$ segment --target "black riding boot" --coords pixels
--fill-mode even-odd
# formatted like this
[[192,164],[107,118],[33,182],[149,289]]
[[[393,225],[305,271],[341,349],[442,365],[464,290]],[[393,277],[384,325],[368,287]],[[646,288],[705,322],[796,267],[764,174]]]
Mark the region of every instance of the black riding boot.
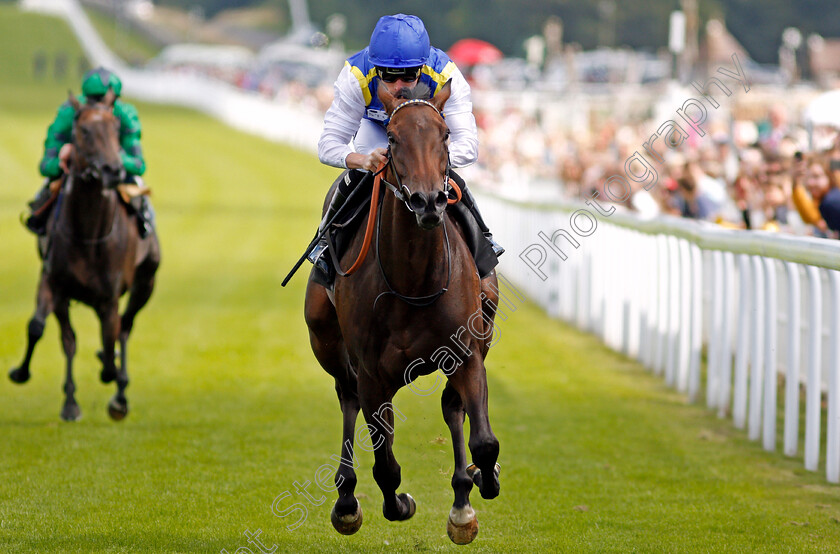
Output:
[[155,223],[156,217],[150,201],[147,196],[144,195],[132,198],[131,205],[135,212],[137,217],[138,229],[140,238],[147,238],[155,229]]
[[[339,211],[343,207],[348,196],[355,186],[364,177],[365,172],[357,170],[347,170],[339,176],[332,198],[318,229],[319,234],[323,231],[328,223]],[[312,263],[322,272],[326,282],[331,285],[335,276],[335,271],[327,251],[327,242],[326,233],[310,252],[307,258]]]
[[52,210],[46,209],[36,216],[34,213],[43,208],[50,199],[52,195],[50,188],[50,179],[47,179],[42,187],[33,199],[29,202],[30,214],[25,221],[25,226],[31,231],[39,236],[46,236],[47,221]]
[[478,209],[476,201],[469,190],[464,180],[454,171],[450,171],[450,178],[458,185],[461,190],[462,194],[461,202],[466,206],[473,217],[478,227],[484,236],[490,243],[496,256],[497,257],[504,253],[505,249],[494,240],[492,234],[484,221],[482,216]]

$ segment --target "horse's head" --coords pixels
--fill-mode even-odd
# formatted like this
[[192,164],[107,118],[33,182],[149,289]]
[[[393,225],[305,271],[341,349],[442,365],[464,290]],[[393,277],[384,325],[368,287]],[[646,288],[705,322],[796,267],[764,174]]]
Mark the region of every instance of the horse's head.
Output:
[[409,97],[401,91],[394,96],[380,83],[377,93],[391,119],[387,129],[390,154],[390,172],[408,207],[415,215],[419,226],[427,230],[438,226],[442,222],[448,199],[449,158],[448,153],[448,143],[449,131],[442,115],[442,109],[450,95],[450,82],[447,82],[435,96],[428,100]]
[[116,96],[110,89],[101,101],[82,104],[70,93],[69,101],[76,112],[74,123],[72,167],[75,175],[79,176],[85,181],[98,181],[105,187],[111,187],[119,184],[122,167],[119,136],[120,123],[113,113],[113,107]]

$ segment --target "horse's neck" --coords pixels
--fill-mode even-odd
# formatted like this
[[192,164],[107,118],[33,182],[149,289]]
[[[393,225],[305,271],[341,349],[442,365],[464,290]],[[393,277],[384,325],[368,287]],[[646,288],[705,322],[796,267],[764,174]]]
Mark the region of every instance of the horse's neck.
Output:
[[115,200],[115,195],[107,193],[99,184],[84,182],[77,176],[73,176],[65,202],[66,206],[63,211],[63,217],[67,229],[71,231],[73,236],[86,239],[94,239],[99,238],[106,234],[114,216],[113,204]]
[[442,223],[440,227],[430,230],[423,230],[417,224],[415,215],[410,211],[390,193],[386,192],[382,207],[382,216],[379,243],[379,258],[392,286],[401,293],[407,295],[424,295],[434,293],[445,286],[448,266],[451,260],[447,259],[447,246],[443,226],[446,222]]

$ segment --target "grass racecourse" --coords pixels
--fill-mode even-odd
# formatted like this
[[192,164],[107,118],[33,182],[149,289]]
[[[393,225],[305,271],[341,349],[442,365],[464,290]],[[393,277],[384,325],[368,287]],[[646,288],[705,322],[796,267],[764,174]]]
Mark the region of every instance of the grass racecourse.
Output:
[[[31,76],[31,58],[36,48],[79,54],[69,31],[59,21],[20,13],[9,4],[0,4],[0,467],[0,552],[237,552],[260,552],[243,533],[261,531],[260,541],[278,552],[472,551],[477,552],[840,552],[840,488],[803,469],[801,461],[766,452],[702,407],[691,405],[633,362],[611,352],[593,338],[551,320],[531,304],[521,304],[501,326],[501,339],[488,358],[491,422],[501,443],[502,493],[494,502],[472,495],[481,528],[473,545],[456,548],[446,536],[445,525],[451,501],[452,449],[436,396],[421,398],[403,390],[395,401],[407,419],[397,425],[396,454],[402,466],[402,488],[417,499],[417,515],[405,523],[389,523],[381,515],[381,495],[371,476],[372,454],[359,450],[358,488],[366,522],[354,537],[339,536],[328,522],[333,493],[318,507],[295,494],[295,482],[315,481],[315,472],[339,451],[340,415],[332,382],[312,357],[302,316],[305,271],[284,290],[279,283],[313,233],[324,191],[336,171],[320,165],[315,157],[235,132],[206,117],[180,109],[138,103],[164,258],[155,295],[138,319],[130,346],[130,415],[122,424],[109,421],[105,406],[114,389],[98,382],[98,326],[92,313],[80,304],[71,310],[79,342],[75,371],[83,420],[72,425],[59,421],[64,363],[53,318],[33,362],[33,378],[24,386],[13,385],[4,375],[22,357],[26,323],[32,311],[38,270],[34,239],[17,223],[19,214],[40,183],[36,171],[45,129],[76,77],[39,82]],[[286,529],[298,516],[282,519],[272,514],[272,502],[287,491],[297,499],[281,498],[280,510],[300,500],[308,514],[299,529]]]

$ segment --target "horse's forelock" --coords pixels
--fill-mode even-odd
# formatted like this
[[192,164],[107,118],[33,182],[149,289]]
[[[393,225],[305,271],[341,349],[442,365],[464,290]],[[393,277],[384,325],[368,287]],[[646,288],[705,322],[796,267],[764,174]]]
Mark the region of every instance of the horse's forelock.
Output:
[[431,98],[431,88],[423,82],[419,82],[412,88],[404,87],[398,90],[395,95],[395,98],[407,100],[420,99],[427,100]]

